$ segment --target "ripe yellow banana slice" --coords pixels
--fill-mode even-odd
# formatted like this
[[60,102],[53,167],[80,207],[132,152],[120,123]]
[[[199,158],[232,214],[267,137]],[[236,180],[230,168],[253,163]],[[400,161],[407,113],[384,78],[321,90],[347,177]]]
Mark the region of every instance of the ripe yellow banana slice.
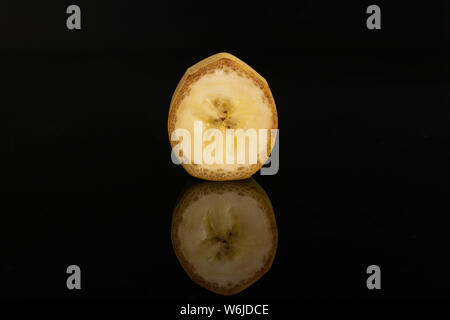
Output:
[[[244,179],[248,178],[261,168],[270,154],[275,140],[270,131],[278,128],[278,120],[276,106],[271,92],[266,80],[248,65],[231,54],[225,53],[219,53],[203,60],[188,69],[180,81],[173,95],[170,106],[168,121],[168,129],[171,145],[186,171],[193,176],[204,179],[218,181]],[[188,133],[189,137],[183,134],[182,130]]]

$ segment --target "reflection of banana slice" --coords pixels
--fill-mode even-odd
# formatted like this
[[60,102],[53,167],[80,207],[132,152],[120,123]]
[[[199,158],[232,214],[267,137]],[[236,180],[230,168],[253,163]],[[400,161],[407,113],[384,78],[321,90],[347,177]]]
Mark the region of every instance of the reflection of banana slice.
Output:
[[277,246],[278,234],[273,210],[269,199],[261,187],[253,180],[228,182],[202,182],[192,185],[182,194],[175,208],[172,220],[172,241],[175,253],[183,267],[192,280],[208,290],[224,295],[230,295],[238,293],[252,284],[268,271],[273,261]]
[[[249,139],[243,150],[238,150],[235,137],[234,147],[227,148],[225,140],[222,146],[222,157],[215,153],[214,157],[222,162],[194,164],[194,142],[191,143],[191,152],[189,156],[183,153],[184,161],[190,161],[190,164],[182,163],[183,166],[192,176],[208,180],[214,180],[218,181],[244,179],[248,178],[262,167],[271,151],[274,143],[271,138],[271,129],[278,129],[277,111],[273,97],[266,80],[248,65],[233,55],[226,53],[219,53],[203,60],[188,69],[179,83],[173,95],[169,111],[168,124],[169,140],[176,129],[185,129],[190,133],[192,142],[194,138],[194,121],[200,121],[205,131],[209,129],[219,129],[225,139],[227,129],[242,129],[246,131],[253,128],[258,136],[258,140],[253,149],[249,145]],[[259,130],[264,128],[267,132],[265,140],[259,140],[263,133]],[[233,154],[234,163],[227,162],[227,155]],[[256,152],[257,161],[250,160],[250,153],[254,154]],[[237,161],[238,157],[246,158],[242,164]],[[202,151],[210,144],[205,140]],[[172,148],[179,143],[175,141],[171,141]],[[239,156],[237,152],[246,153]]]

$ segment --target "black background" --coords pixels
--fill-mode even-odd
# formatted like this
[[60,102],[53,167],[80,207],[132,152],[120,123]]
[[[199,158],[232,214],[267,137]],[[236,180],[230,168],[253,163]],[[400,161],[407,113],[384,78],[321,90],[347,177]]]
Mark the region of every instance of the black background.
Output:
[[[0,109],[1,202],[0,217],[0,298],[109,299],[141,299],[177,304],[216,302],[288,303],[311,299],[344,299],[383,300],[448,298],[448,206],[450,145],[449,134],[448,28],[449,6],[444,1],[418,4],[406,1],[377,2],[361,1],[296,1],[292,3],[184,3],[64,1],[44,4],[30,1],[2,1],[0,8]],[[171,163],[166,120],[171,96],[186,68],[209,55],[227,51],[244,60],[268,80],[278,108],[280,135],[280,172],[273,176],[254,176],[272,200],[279,229],[279,247],[271,271],[251,287],[234,297],[221,297],[199,287],[186,276],[173,252],[170,240],[171,215],[175,201],[189,177],[182,168]],[[66,27],[66,8],[70,4],[78,4],[82,11],[82,31],[69,31]],[[371,31],[366,28],[366,7],[371,4],[381,5],[383,29]],[[82,291],[66,290],[66,268],[73,263],[82,268]],[[382,269],[382,291],[369,291],[366,286],[366,268],[373,263]]]

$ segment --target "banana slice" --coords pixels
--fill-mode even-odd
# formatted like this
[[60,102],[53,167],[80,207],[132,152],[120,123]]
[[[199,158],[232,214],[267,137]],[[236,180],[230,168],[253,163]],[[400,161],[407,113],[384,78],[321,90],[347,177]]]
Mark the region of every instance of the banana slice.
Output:
[[216,293],[224,295],[233,295],[243,290],[251,285],[270,269],[276,253],[278,235],[274,213],[269,199],[263,190],[254,180],[250,180],[227,182],[200,182],[189,187],[180,197],[173,214],[172,223],[172,242],[174,250],[182,266],[192,280],[201,286]]
[[[261,168],[266,161],[272,150],[275,140],[271,133],[271,129],[278,129],[278,120],[276,106],[271,92],[266,80],[248,65],[231,54],[225,53],[219,53],[203,60],[188,69],[180,81],[173,95],[170,106],[168,121],[168,130],[172,148],[178,147],[176,154],[186,171],[192,176],[208,180],[218,181],[244,179],[248,178]],[[211,146],[211,143],[219,140],[218,135],[208,135],[208,129],[215,129],[220,132],[223,143]],[[190,134],[190,142],[186,143],[186,136],[180,136],[177,129],[187,130]],[[201,125],[202,130],[198,141],[199,131],[195,131],[196,125]],[[239,128],[248,136],[238,135]],[[210,154],[212,160],[207,160],[206,154]],[[256,132],[256,138],[251,135]],[[243,139],[242,145],[238,139]]]

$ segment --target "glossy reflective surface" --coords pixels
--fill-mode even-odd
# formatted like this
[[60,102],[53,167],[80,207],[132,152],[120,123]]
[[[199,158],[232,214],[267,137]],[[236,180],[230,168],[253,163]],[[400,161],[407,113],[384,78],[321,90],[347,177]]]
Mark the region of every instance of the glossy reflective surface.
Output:
[[172,221],[172,241],[175,252],[181,264],[192,280],[211,291],[225,295],[236,294],[251,285],[270,269],[275,255],[278,239],[278,233],[273,209],[268,196],[254,179],[240,181],[220,182],[194,181],[184,191],[181,195],[174,210]]

